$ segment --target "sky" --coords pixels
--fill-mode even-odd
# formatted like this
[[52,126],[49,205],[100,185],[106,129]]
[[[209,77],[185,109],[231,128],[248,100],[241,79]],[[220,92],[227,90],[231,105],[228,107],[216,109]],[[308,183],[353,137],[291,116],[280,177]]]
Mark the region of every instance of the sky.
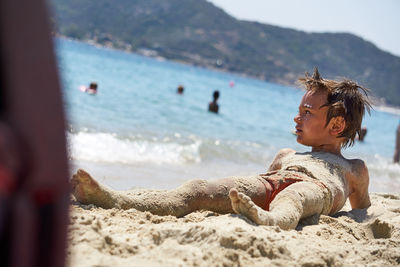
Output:
[[237,19],[253,21],[309,32],[345,32],[354,34],[364,39],[373,43],[379,48],[400,57],[400,0],[207,0],[222,9]]

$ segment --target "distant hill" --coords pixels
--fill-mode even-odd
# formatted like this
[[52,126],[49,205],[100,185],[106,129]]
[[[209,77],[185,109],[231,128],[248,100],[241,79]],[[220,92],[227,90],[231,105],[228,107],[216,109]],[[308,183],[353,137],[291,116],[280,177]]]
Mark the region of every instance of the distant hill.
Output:
[[384,98],[388,104],[400,106],[400,58],[379,49],[373,44],[351,34],[343,33],[310,33],[253,22],[237,20],[212,4],[204,0],[54,0],[49,0],[54,14],[52,18],[57,33],[82,40],[94,40],[99,43],[152,56],[160,56],[168,59],[182,61],[197,65],[219,69],[237,73],[241,73],[269,81],[293,86],[298,76],[310,71],[317,65],[324,77],[331,78],[342,76],[353,79],[365,86],[371,88],[375,96]]

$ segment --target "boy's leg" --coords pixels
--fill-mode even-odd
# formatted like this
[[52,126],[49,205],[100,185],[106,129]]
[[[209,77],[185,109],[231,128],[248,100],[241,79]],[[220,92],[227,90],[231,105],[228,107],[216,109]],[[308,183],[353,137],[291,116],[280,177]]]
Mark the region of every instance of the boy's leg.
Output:
[[270,211],[266,211],[255,205],[249,197],[244,194],[239,192],[235,189],[230,190],[230,196],[233,210],[237,213],[245,216],[260,225],[277,225],[284,229],[294,229],[297,225],[300,219],[308,217],[317,214],[321,214],[324,209],[325,202],[325,193],[323,187],[311,182],[298,182],[289,186],[279,193],[277,195],[270,205]]
[[265,206],[266,195],[264,185],[257,176],[244,178],[236,177],[208,181],[206,180],[192,180],[175,189],[169,191],[163,190],[147,190],[143,192],[128,194],[109,189],[101,185],[83,170],[78,170],[71,180],[72,186],[72,192],[78,201],[84,204],[93,204],[105,208],[118,208],[127,209],[134,208],[143,211],[148,211],[154,214],[161,215],[172,215],[180,217],[194,211],[203,209],[223,213],[231,213],[233,212],[229,195],[229,189],[234,188],[250,197],[255,205]]

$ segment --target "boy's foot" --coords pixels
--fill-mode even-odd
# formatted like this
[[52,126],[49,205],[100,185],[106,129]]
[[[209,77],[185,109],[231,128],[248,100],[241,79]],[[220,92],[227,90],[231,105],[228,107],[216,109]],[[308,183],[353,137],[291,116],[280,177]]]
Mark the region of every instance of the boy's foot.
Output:
[[102,198],[103,191],[98,182],[93,179],[87,172],[81,169],[78,169],[77,173],[73,175],[71,181],[72,189],[72,193],[75,197],[77,201],[83,204],[94,204],[93,200]]
[[231,200],[232,208],[237,214],[243,215],[257,224],[262,225],[273,225],[274,221],[270,214],[266,211],[263,210],[259,207],[246,195],[237,191],[237,189],[233,188],[229,191],[229,196]]

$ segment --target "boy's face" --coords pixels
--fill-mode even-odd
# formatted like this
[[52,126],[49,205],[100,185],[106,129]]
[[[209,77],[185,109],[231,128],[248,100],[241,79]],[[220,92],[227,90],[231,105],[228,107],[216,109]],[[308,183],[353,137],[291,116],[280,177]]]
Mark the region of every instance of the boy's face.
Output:
[[329,127],[325,127],[326,122],[326,118],[328,107],[321,108],[327,101],[327,92],[311,92],[307,91],[303,97],[299,106],[299,112],[294,119],[296,123],[296,128],[297,142],[304,145],[313,147],[314,148],[323,147],[331,144],[332,140],[332,136],[329,131]]

